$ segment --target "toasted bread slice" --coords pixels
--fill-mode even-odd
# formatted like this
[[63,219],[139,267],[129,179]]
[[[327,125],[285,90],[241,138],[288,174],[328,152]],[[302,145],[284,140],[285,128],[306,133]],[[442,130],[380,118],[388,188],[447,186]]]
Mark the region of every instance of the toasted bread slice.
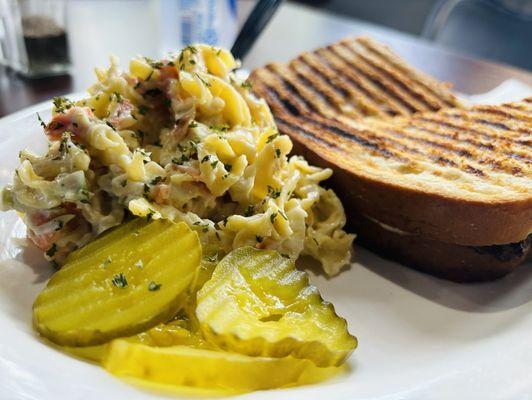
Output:
[[[431,240],[466,246],[486,246],[519,242],[532,232],[532,103],[530,99],[500,106],[481,106],[465,109],[445,86],[409,68],[385,47],[367,39],[355,39],[341,42],[313,53],[321,56],[323,71],[303,78],[292,61],[290,68],[276,64],[253,72],[251,78],[255,92],[266,98],[272,109],[281,132],[290,135],[298,145],[299,151],[315,163],[335,169],[332,184],[353,214],[370,216],[406,232]],[[346,90],[356,81],[361,89],[372,83],[373,92],[365,91],[360,99]],[[354,58],[335,67],[331,59],[340,55],[340,48]],[[379,70],[374,62],[372,75],[369,71],[369,60],[378,57],[383,66]],[[332,101],[332,90],[344,95]]]
[[299,113],[320,115],[327,118],[347,123],[354,123],[366,119],[384,120],[398,116],[408,116],[418,112],[435,111],[444,108],[463,106],[449,89],[449,85],[438,81],[411,68],[385,46],[367,37],[348,39],[315,51],[303,53],[287,65],[274,63],[253,72],[250,79],[270,82],[275,87],[282,84],[292,96],[290,104],[297,109]]

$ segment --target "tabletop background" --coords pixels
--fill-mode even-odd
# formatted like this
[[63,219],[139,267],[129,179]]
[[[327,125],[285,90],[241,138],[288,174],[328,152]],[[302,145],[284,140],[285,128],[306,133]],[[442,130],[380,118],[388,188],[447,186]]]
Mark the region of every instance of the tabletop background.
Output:
[[[70,1],[68,12],[69,34],[72,62],[72,75],[36,80],[23,79],[0,66],[0,116],[4,116],[36,103],[67,93],[83,91],[95,80],[93,70],[95,66],[107,66],[109,54],[115,54],[125,63],[133,56],[140,54],[152,57],[161,56],[165,49],[174,47],[174,39],[168,36],[164,27],[176,16],[165,14],[161,1],[123,0],[89,1]],[[415,67],[441,80],[451,82],[457,91],[467,94],[482,93],[495,87],[507,79],[514,78],[532,86],[532,73],[512,67],[476,59],[447,50],[412,35],[354,19],[331,14],[299,4],[284,3],[264,31],[249,54],[243,61],[243,68],[251,69],[272,61],[286,61],[305,50],[309,50],[351,35],[370,35],[388,44],[401,56]],[[239,21],[240,25],[254,5],[253,1],[239,0]]]

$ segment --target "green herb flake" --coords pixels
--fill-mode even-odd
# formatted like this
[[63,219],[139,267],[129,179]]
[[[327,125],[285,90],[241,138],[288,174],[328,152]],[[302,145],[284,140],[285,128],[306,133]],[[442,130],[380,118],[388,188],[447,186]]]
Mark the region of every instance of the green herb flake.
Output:
[[154,178],[150,183],[152,185],[156,185],[161,182],[163,178],[161,177],[163,176],[158,176]]
[[58,231],[62,229],[64,225],[64,221],[62,220],[58,220],[57,223],[57,228],[56,226],[55,231]]
[[45,254],[49,257],[53,257],[57,251],[57,246],[54,242],[51,247],[47,250]]
[[267,187],[268,191],[268,195],[273,199],[277,199],[280,196],[281,192],[280,190],[276,189],[269,185]]
[[148,288],[149,291],[157,291],[161,288],[162,284],[158,283],[156,283],[152,281],[152,282],[149,283]]
[[253,215],[254,209],[254,205],[248,205],[248,206],[245,211],[244,214],[244,216],[248,217],[252,215]]
[[281,150],[279,149],[275,149],[275,156],[276,158],[280,158],[281,154]]
[[257,243],[262,243],[263,241],[263,237],[258,235],[256,235],[256,239]]
[[271,143],[275,138],[279,136],[279,133],[275,133],[277,134],[273,134],[269,136],[268,137],[266,143]]
[[210,163],[211,167],[212,168],[214,169],[217,165],[218,164],[218,160],[215,160]]
[[188,127],[189,128],[194,128],[198,127],[198,123],[197,125],[196,121],[191,121]]
[[100,265],[102,268],[106,268],[112,261],[112,258],[111,257],[107,257]]
[[270,215],[270,220],[272,224],[273,224],[277,216],[277,213],[274,213]]
[[155,216],[155,211],[151,209],[148,209],[148,212],[146,216],[147,221],[150,222],[153,218],[154,214]]
[[147,113],[148,109],[148,108],[142,105],[139,105],[138,110],[141,115],[145,115]]
[[246,81],[241,84],[241,86],[242,88],[251,90],[252,88],[252,83],[248,81]]
[[54,97],[53,100],[53,104],[56,112],[60,113],[64,113],[67,110],[74,106],[74,103],[65,97]]
[[122,289],[127,287],[128,285],[127,279],[123,273],[115,274],[112,280],[112,284],[118,288],[120,288]]
[[203,78],[197,73],[195,73],[196,77],[207,87],[211,87],[211,84]]
[[36,115],[37,113],[37,118],[41,126],[41,127],[46,128],[47,125],[44,122],[41,117],[39,113],[37,111]]

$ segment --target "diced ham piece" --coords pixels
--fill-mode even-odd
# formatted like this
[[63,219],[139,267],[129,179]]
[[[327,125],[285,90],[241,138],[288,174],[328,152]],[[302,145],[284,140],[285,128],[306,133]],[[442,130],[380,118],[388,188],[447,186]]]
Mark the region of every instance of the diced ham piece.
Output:
[[81,111],[87,114],[90,118],[95,117],[89,107],[73,107],[64,113],[58,113],[54,115],[50,123],[46,126],[45,131],[50,140],[60,140],[63,133],[67,131],[72,133],[75,137],[79,138],[83,136],[83,132],[86,130],[86,126],[81,126],[77,123],[75,114]]
[[133,120],[132,116],[132,112],[134,108],[133,104],[127,99],[122,99],[117,105],[112,115],[109,116],[108,120],[114,128],[120,130],[125,129],[131,126]]

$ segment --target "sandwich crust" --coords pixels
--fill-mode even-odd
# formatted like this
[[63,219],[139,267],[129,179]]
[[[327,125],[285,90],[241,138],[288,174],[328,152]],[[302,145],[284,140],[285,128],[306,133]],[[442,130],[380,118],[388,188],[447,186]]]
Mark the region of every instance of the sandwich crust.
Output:
[[312,53],[305,53],[288,65],[274,64],[254,71],[250,77],[255,92],[268,100],[281,132],[290,135],[296,144],[296,151],[316,164],[335,169],[331,183],[353,216],[367,215],[404,231],[423,236],[427,239],[466,246],[484,246],[517,242],[527,237],[532,231],[532,99],[499,106],[480,106],[465,108],[452,94],[447,86],[410,68],[386,47],[366,38],[345,40]]

